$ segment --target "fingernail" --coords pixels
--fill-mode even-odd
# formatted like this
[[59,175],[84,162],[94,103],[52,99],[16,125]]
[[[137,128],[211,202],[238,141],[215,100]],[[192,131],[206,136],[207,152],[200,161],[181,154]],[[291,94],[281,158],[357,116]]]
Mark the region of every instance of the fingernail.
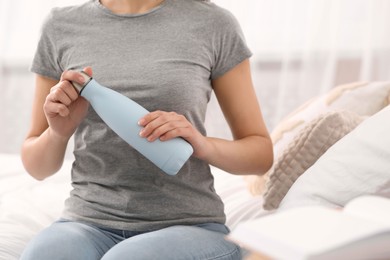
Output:
[[140,119],[138,122],[138,125],[142,125],[146,122],[145,121],[144,119]]
[[140,136],[143,137],[144,137],[144,130],[142,129],[139,133]]
[[83,76],[79,76],[80,83],[84,83],[85,81],[84,77]]

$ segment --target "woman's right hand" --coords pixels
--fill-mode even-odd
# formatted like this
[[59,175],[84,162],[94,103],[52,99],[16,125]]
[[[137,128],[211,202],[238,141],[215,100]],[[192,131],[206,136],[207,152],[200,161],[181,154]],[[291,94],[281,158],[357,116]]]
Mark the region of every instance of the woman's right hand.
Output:
[[[84,84],[84,78],[79,72],[70,70],[62,73],[60,81],[56,85],[51,88],[50,92],[47,96],[43,108],[51,133],[60,138],[67,140],[72,136],[78,126],[87,114],[89,104],[88,101],[81,97],[73,86],[70,81],[76,82],[80,84]],[[89,75],[92,76],[92,69],[88,67],[83,70]]]

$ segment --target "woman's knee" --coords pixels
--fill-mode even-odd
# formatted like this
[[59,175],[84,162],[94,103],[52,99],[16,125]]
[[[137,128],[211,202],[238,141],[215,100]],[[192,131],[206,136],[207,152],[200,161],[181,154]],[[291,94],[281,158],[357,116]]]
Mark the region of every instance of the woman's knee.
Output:
[[141,234],[123,241],[108,251],[101,260],[128,259],[140,260],[151,259],[168,259],[172,260],[179,259],[203,259],[236,260],[241,259],[241,251],[239,247],[225,239],[226,234],[212,231],[200,227],[184,226],[176,226],[157,231]]

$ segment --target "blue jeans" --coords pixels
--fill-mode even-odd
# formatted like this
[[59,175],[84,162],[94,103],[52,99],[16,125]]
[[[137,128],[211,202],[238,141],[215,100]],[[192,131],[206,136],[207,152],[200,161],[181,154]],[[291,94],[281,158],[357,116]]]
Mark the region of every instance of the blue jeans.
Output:
[[23,260],[55,260],[60,259],[79,260],[94,260],[98,259],[107,260],[120,260],[124,259],[139,260],[152,260],[156,259],[167,260],[183,259],[206,260],[216,259],[223,260],[227,259],[232,260],[241,259],[241,251],[238,246],[226,240],[225,235],[230,231],[224,224],[210,223],[192,226],[174,226],[150,232],[136,232],[112,229],[102,228],[82,223],[64,220],[61,220],[54,223],[36,236],[27,246],[20,259]]

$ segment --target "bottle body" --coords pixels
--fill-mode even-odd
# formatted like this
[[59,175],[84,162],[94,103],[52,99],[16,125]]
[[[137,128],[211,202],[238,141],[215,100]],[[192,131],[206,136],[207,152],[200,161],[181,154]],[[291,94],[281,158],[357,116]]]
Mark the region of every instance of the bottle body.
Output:
[[170,175],[175,175],[193,153],[193,149],[191,145],[182,138],[176,138],[163,142],[158,139],[152,142],[147,141],[146,139],[139,136],[141,128],[138,124],[138,120],[150,112],[137,103],[123,95],[113,90],[101,85],[93,79],[91,79],[83,88],[80,95],[87,99],[95,111],[110,128],[135,149],[147,158],[166,173]]

